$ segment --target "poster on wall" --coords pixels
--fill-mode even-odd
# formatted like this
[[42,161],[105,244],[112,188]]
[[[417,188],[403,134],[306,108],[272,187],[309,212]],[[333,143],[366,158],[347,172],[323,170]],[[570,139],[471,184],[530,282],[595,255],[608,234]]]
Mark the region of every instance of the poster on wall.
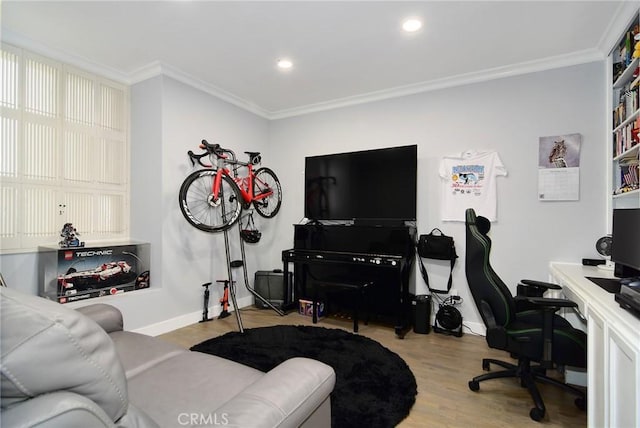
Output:
[[543,201],[579,201],[579,182],[581,134],[576,133],[566,135],[539,137],[538,183],[538,200]]

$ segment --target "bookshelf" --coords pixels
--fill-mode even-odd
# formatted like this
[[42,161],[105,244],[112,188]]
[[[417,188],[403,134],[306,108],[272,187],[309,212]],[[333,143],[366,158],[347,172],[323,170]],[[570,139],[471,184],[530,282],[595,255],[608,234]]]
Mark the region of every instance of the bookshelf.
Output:
[[608,60],[611,102],[608,153],[611,174],[610,179],[609,194],[610,208],[635,208],[640,207],[639,163],[640,157],[640,100],[640,58],[634,58],[634,47],[640,40],[635,40],[635,36],[640,34],[640,16],[637,6],[633,14],[610,53]]

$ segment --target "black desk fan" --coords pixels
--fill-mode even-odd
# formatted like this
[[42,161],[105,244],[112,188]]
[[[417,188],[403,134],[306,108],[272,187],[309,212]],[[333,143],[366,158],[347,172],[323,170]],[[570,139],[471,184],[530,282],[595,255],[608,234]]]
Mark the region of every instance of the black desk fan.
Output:
[[614,271],[614,265],[611,259],[612,239],[612,235],[607,235],[598,239],[595,246],[597,251],[606,261],[604,264],[598,265],[598,269],[609,271]]

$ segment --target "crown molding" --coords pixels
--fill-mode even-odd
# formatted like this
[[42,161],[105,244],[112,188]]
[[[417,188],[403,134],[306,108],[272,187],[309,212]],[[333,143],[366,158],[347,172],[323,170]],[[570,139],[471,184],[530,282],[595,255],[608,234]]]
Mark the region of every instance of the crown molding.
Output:
[[499,67],[397,87],[292,108],[273,111],[266,110],[252,102],[188,74],[179,69],[157,61],[153,62],[130,73],[125,73],[97,63],[82,57],[54,49],[7,30],[2,31],[2,41],[27,49],[35,53],[87,70],[123,84],[130,85],[161,75],[167,76],[268,120],[278,120],[313,113],[438,90],[565,67],[604,60],[620,36],[611,29],[622,28],[629,23],[636,10],[633,2],[626,2],[621,5],[606,32],[607,36],[602,38],[597,48],[522,63]]
[[25,49],[39,55],[76,67],[122,84],[129,85],[129,75],[116,69],[95,62],[81,56],[70,54],[67,52],[53,48],[44,44],[25,37],[8,29],[2,29],[1,42]]
[[638,3],[635,1],[625,1],[620,4],[597,46],[599,50],[603,52],[606,57],[614,48],[622,36],[624,29],[628,28],[632,20],[638,12]]
[[459,75],[403,86],[368,93],[299,107],[271,112],[268,118],[272,120],[282,119],[317,112],[411,95],[448,88],[510,77],[604,60],[605,56],[599,49],[589,49],[569,54],[551,57],[539,60],[531,61]]
[[131,85],[153,77],[160,75],[166,76],[209,94],[266,119],[270,119],[270,113],[266,110],[253,103],[235,95],[216,86],[196,78],[176,68],[157,61],[144,66],[129,75],[129,81]]

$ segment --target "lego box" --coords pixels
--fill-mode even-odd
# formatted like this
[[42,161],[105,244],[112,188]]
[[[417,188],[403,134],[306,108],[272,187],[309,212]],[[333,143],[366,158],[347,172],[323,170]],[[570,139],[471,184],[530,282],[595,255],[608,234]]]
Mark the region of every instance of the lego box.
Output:
[[[299,299],[299,314],[312,317],[313,315],[313,302],[309,300]],[[324,303],[320,302],[317,302],[317,309],[318,315],[317,313],[318,318],[324,317],[325,313]]]
[[41,296],[64,303],[133,291],[150,287],[149,276],[150,254],[148,243],[126,243],[128,244],[61,248],[57,247],[40,247],[38,255],[40,292]]

